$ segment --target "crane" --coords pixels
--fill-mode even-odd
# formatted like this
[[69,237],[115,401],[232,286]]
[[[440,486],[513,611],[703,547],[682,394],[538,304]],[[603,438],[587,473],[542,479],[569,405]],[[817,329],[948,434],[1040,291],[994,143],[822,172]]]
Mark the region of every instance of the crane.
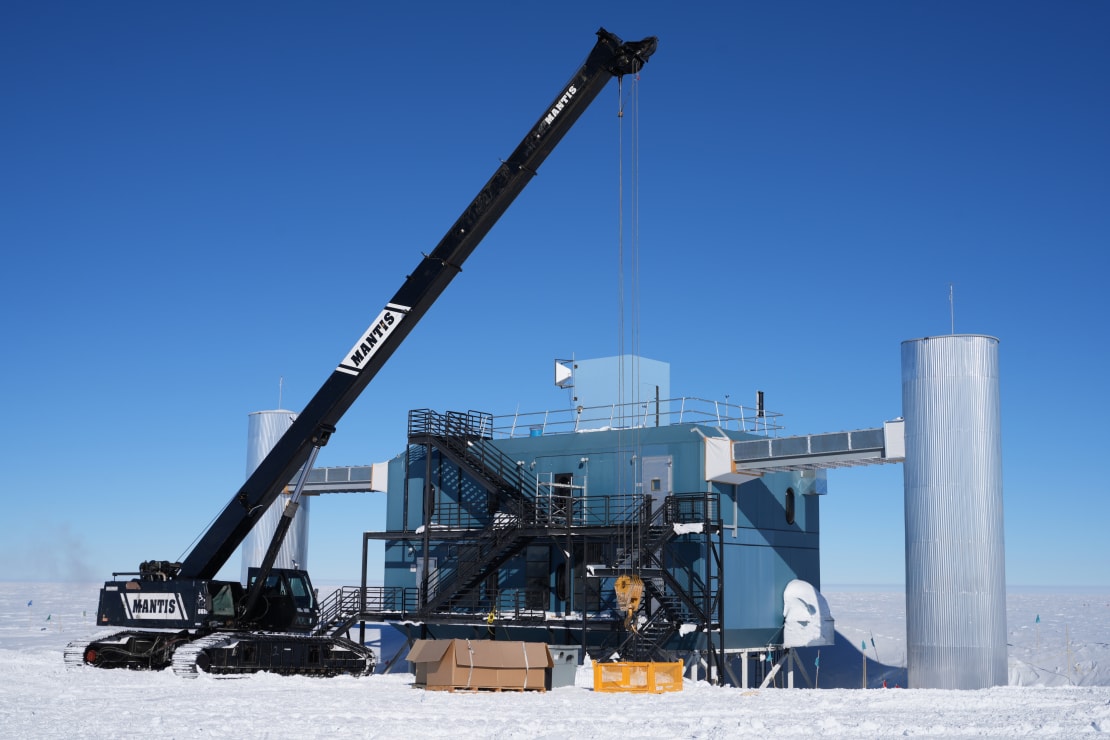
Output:
[[[143,562],[137,572],[117,572],[101,589],[96,619],[98,626],[121,629],[90,641],[70,644],[66,651],[67,664],[148,669],[171,667],[181,675],[269,672],[305,675],[368,674],[377,662],[371,650],[342,637],[311,635],[318,618],[318,605],[309,576],[304,570],[274,568],[276,553],[296,513],[305,476],[342,417],[460,271],[461,266],[536,173],[538,168],[611,79],[638,72],[658,48],[655,36],[628,43],[602,28],[586,59],[429,254],[423,258],[347,352],[289,428],[180,562],[157,560]],[[295,478],[297,482],[260,567],[248,569],[248,584],[216,579],[217,574],[265,511]]]

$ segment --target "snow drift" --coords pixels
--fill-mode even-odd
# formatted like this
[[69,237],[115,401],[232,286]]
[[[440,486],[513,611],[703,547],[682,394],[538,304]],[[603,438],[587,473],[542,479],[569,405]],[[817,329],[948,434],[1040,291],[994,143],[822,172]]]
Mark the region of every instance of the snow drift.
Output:
[[820,646],[833,644],[835,639],[835,623],[826,600],[814,586],[805,581],[795,579],[788,583],[784,592],[784,631],[783,646],[790,648]]

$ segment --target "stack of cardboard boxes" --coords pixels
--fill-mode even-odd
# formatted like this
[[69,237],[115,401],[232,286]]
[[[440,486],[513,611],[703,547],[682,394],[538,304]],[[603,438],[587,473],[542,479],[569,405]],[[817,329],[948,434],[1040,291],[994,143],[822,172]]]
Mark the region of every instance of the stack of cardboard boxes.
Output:
[[415,679],[414,686],[428,689],[451,690],[545,690],[548,673],[554,664],[546,643],[457,639],[442,640],[417,640],[405,658],[414,665]]

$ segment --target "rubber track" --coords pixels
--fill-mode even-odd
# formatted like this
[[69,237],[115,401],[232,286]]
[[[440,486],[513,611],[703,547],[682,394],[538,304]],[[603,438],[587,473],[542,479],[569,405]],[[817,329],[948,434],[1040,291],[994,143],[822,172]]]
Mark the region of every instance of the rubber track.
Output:
[[[232,678],[245,676],[260,672],[269,672],[285,675],[325,676],[346,675],[358,676],[372,674],[376,666],[376,659],[372,651],[348,640],[340,638],[299,634],[268,633],[222,632],[212,634],[178,647],[173,656],[172,669],[176,675],[187,678],[195,678],[202,672],[221,678]],[[235,646],[237,654],[241,656],[244,648],[254,643],[259,646],[259,653],[263,653],[266,645],[275,643],[306,648],[310,646],[329,647],[343,653],[345,657],[310,665],[285,665],[268,668],[259,664],[237,665],[224,665],[222,660],[213,659],[218,652],[226,647]],[[198,658],[205,653],[209,653],[209,665],[216,669],[201,669],[198,665]],[[347,652],[355,655],[346,657]]]
[[176,675],[186,678],[196,678],[200,673],[196,662],[197,656],[204,650],[212,646],[216,646],[227,641],[236,635],[220,634],[214,634],[196,639],[184,645],[178,647],[173,656],[172,669]]

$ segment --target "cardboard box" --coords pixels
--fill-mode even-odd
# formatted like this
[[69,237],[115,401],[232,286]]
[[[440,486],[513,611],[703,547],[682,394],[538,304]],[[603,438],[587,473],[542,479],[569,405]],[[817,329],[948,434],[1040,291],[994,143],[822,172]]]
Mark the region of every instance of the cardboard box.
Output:
[[546,644],[509,641],[452,639],[448,640],[417,640],[405,659],[414,665],[416,679],[413,685],[428,688],[459,689],[518,689],[541,690],[545,688],[547,675],[553,664],[552,658]]

